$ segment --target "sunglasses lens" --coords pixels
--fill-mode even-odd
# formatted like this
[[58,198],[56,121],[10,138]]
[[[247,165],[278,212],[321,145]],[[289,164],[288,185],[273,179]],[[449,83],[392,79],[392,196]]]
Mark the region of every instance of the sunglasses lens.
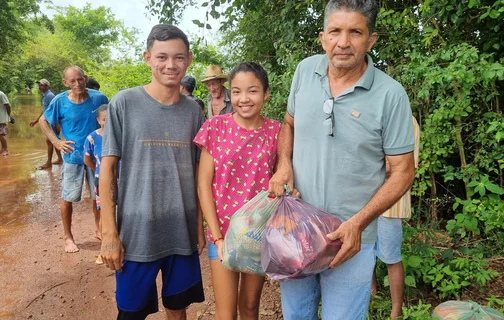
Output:
[[329,118],[325,120],[324,120],[323,124],[324,132],[327,134],[325,135],[329,135],[329,136],[333,134],[333,131],[332,120],[333,119]]
[[327,114],[331,114],[333,110],[333,100],[326,100],[324,103],[323,107],[323,111]]

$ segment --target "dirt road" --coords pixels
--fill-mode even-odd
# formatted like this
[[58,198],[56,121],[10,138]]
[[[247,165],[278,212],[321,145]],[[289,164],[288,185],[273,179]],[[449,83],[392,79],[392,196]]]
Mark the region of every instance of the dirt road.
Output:
[[[73,254],[64,253],[59,207],[60,183],[59,168],[54,168],[52,173],[45,172],[37,173],[38,179],[47,181],[47,188],[39,192],[37,199],[30,199],[32,211],[25,216],[25,221],[21,223],[14,222],[2,228],[0,260],[0,319],[115,319],[117,313],[114,296],[115,284],[113,272],[94,263],[100,244],[94,237],[94,226],[90,199],[87,198],[74,206],[73,230],[80,252]],[[210,283],[210,272],[205,250],[201,259],[206,299],[204,303],[191,306],[188,311],[188,319],[212,319],[214,308],[214,301]],[[265,286],[262,302],[261,319],[281,319],[279,291],[276,284],[268,282]],[[148,319],[165,319],[162,311]]]

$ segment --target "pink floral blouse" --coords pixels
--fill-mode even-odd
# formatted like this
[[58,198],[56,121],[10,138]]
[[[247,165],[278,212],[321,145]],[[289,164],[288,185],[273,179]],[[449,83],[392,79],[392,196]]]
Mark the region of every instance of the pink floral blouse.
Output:
[[[241,127],[233,120],[233,114],[223,114],[206,121],[194,139],[194,143],[201,148],[206,148],[214,161],[214,176],[212,184],[212,191],[219,223],[223,236],[226,232],[232,215],[248,201],[261,191],[268,189],[269,180],[273,173],[274,166],[276,162],[277,142],[280,129],[280,122],[265,118],[262,128],[250,130]],[[210,230],[207,230],[207,237],[209,241],[213,241]]]

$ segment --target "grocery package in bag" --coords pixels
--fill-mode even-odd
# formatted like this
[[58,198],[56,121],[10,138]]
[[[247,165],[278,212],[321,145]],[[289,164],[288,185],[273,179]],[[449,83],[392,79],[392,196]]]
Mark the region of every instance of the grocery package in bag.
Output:
[[261,254],[261,264],[266,274],[274,280],[301,278],[326,270],[341,246],[341,242],[329,240],[326,235],[335,231],[342,223],[340,219],[334,215],[319,209],[297,198],[289,196],[281,196],[276,211],[270,219],[264,232]]
[[504,315],[496,310],[488,307],[482,306],[477,303],[473,302],[461,301],[446,301],[437,306],[433,311],[432,315],[435,319],[450,320],[504,320]]
[[242,272],[259,275],[265,275],[261,265],[261,257],[260,253],[262,236],[267,222],[278,206],[279,198],[272,196],[266,191],[262,191],[242,207],[232,216],[229,227],[224,238],[223,261],[223,266],[233,271]]

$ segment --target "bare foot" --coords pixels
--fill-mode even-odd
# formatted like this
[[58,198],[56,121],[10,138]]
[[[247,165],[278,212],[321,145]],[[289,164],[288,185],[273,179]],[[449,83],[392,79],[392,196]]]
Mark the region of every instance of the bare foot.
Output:
[[95,238],[99,240],[100,241],[102,240],[101,236],[101,232],[97,230],[95,233]]
[[49,162],[48,164],[46,161],[46,163],[36,168],[39,170],[43,170],[50,169],[52,168],[52,164]]
[[79,251],[79,250],[73,239],[69,238],[66,238],[68,239],[65,239],[65,252],[70,253],[74,253]]
[[0,153],[0,156],[8,156],[9,154],[8,150],[4,150],[6,149],[2,150]]
[[104,263],[102,259],[101,255],[98,255],[98,256],[95,262],[97,265],[102,265]]
[[58,159],[58,160],[52,162],[53,165],[56,165],[63,164],[63,160],[62,159]]

